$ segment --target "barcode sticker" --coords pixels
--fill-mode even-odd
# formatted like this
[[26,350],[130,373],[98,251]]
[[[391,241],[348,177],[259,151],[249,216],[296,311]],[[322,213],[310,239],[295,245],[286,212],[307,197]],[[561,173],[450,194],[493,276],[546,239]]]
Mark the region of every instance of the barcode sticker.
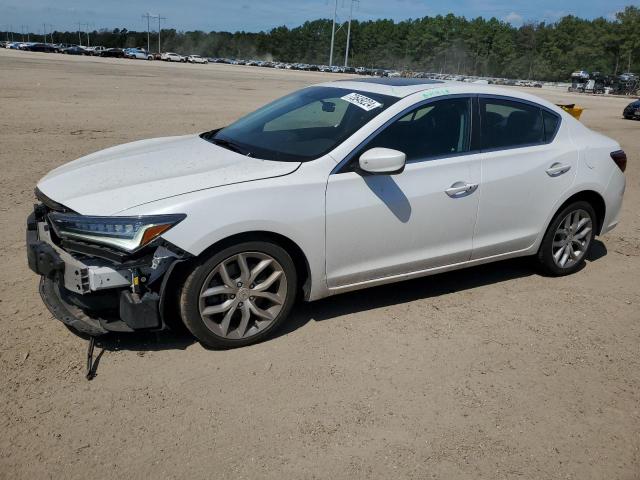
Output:
[[365,111],[369,111],[382,106],[382,104],[370,98],[360,94],[354,92],[344,96],[340,98],[353,104],[365,110]]

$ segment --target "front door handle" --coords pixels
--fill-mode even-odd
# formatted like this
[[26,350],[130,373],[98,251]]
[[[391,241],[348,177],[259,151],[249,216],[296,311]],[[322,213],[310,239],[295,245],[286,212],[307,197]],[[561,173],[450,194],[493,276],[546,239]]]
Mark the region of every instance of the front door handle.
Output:
[[567,172],[571,169],[571,165],[565,165],[558,162],[556,162],[551,165],[546,171],[546,172],[549,176],[554,177],[561,175]]
[[445,190],[445,193],[452,198],[459,198],[470,194],[474,192],[478,187],[478,183],[468,183],[460,181],[455,183],[449,188]]

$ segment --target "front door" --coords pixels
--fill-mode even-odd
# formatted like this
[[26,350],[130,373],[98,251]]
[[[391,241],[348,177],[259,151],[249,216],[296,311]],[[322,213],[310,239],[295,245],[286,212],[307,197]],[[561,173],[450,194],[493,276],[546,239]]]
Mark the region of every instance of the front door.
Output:
[[[451,97],[425,103],[393,122],[356,152],[352,167],[329,176],[326,195],[326,267],[329,288],[335,288],[467,261],[471,256],[473,234],[478,206],[478,190],[480,179],[480,154],[469,152],[471,117],[471,99],[464,97]],[[355,167],[360,154],[373,147],[385,147],[402,151],[408,156],[405,171],[396,175],[365,175]]]

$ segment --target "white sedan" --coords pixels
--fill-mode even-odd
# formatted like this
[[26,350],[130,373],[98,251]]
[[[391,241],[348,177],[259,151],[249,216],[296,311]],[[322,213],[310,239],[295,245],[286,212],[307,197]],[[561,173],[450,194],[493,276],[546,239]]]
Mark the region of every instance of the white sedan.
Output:
[[203,344],[225,348],[246,345],[264,339],[285,322],[298,296],[310,301],[344,292],[514,257],[533,256],[547,275],[566,275],[582,269],[594,238],[616,227],[625,188],[626,157],[617,142],[591,131],[559,107],[529,94],[489,86],[416,79],[369,79],[362,81],[336,81],[302,89],[276,101],[223,128],[201,134],[141,141],[105,149],[55,169],[37,184],[39,202],[28,221],[27,241],[30,267],[41,276],[41,296],[56,318],[92,336],[110,331],[159,330],[179,318]]
[[185,62],[186,58],[181,55],[171,52],[161,53],[161,60],[172,62]]
[[202,57],[198,55],[189,55],[187,58],[187,62],[192,63],[208,64],[208,59]]

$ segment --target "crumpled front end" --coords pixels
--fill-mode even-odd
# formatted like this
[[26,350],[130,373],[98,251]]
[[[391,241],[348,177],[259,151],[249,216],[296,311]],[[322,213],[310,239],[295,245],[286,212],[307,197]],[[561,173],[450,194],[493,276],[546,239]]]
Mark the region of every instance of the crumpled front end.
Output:
[[133,254],[100,245],[79,241],[68,241],[57,236],[48,216],[53,212],[69,212],[64,206],[52,201],[40,194],[39,198],[44,202],[36,205],[27,220],[26,243],[29,268],[41,276],[40,295],[53,316],[75,330],[91,336],[98,336],[111,331],[122,332],[163,330],[167,327],[163,313],[165,309],[165,291],[169,279],[176,266],[192,256],[160,238]]

